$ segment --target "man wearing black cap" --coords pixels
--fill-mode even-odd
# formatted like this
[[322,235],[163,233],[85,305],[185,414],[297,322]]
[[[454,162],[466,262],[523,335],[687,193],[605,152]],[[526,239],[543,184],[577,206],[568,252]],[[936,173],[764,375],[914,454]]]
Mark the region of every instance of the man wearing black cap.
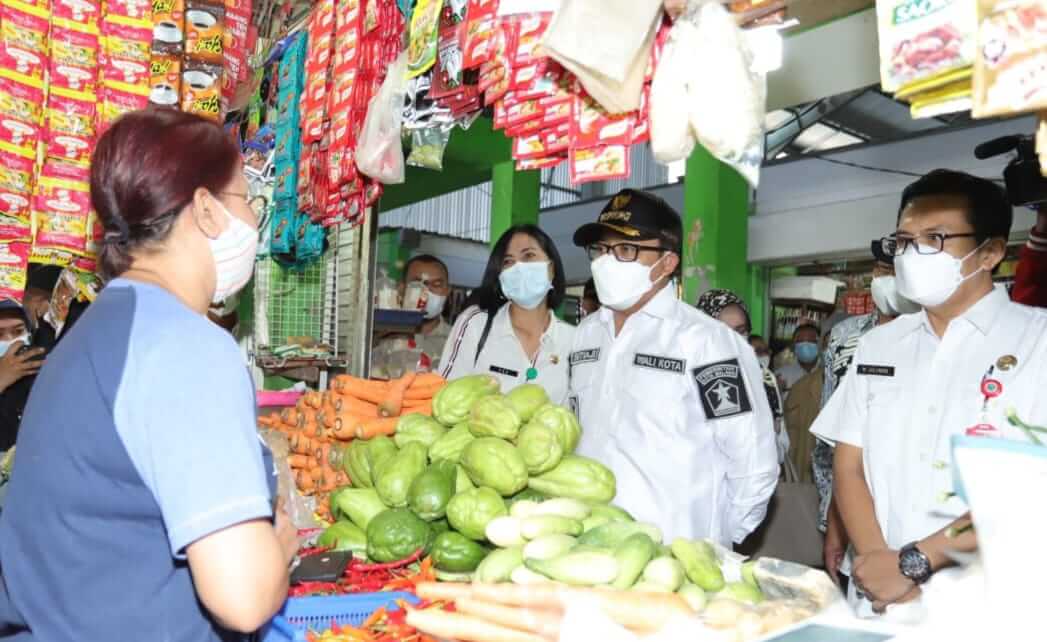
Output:
[[584,225],[575,233],[574,242],[589,252],[596,289],[603,307],[580,323],[570,357],[570,401],[584,428],[579,452],[609,466],[618,480],[617,502],[639,519],[659,525],[667,537],[711,538],[725,545],[741,541],[763,520],[778,477],[778,465],[772,414],[762,387],[761,369],[752,350],[740,335],[678,299],[671,281],[679,272],[683,236],[679,215],[660,198],[645,192],[626,189],[614,196],[594,223]]

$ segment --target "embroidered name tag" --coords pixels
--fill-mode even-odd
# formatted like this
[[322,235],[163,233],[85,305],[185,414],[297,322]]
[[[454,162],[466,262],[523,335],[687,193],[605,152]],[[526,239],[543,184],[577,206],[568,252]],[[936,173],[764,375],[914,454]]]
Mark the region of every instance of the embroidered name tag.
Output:
[[569,364],[572,366],[584,363],[595,362],[599,361],[600,355],[600,348],[592,348],[594,349],[589,349],[572,352],[569,356]]
[[684,360],[655,355],[636,353],[634,359],[634,365],[646,368],[675,373],[683,373],[685,368],[685,364]]
[[495,373],[504,375],[512,377],[519,377],[519,372],[517,371],[493,365],[490,367],[490,371]]
[[860,364],[857,367],[857,374],[860,375],[872,376],[891,377],[895,376],[895,367],[891,366]]
[[731,417],[751,412],[753,407],[750,402],[740,366],[737,359],[730,359],[705,365],[692,370],[693,377],[698,387],[699,397],[706,418],[711,420]]

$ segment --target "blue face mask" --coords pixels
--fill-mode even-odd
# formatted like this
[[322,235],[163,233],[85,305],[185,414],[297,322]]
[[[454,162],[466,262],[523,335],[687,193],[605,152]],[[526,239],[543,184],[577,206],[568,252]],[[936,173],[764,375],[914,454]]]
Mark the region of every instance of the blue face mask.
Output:
[[801,342],[794,345],[793,351],[798,361],[803,364],[809,364],[814,362],[818,359],[819,353],[819,345],[814,342]]
[[520,307],[530,310],[538,307],[545,299],[552,286],[548,271],[549,262],[519,262],[501,272],[499,279],[502,291],[507,298]]

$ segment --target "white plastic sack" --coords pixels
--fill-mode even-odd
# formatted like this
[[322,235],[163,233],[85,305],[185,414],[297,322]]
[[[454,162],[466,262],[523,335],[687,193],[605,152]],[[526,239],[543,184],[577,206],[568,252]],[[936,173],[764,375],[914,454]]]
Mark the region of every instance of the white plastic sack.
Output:
[[369,105],[358,143],[356,154],[356,163],[360,172],[384,184],[397,184],[405,182],[405,161],[401,140],[402,115],[406,88],[405,78],[407,54],[404,50],[389,69],[385,80]]
[[[752,56],[742,32],[729,12],[719,3],[702,4],[697,10],[698,19],[692,47],[695,53],[692,59],[689,110],[690,123],[699,142],[718,158],[736,169],[753,187],[757,186],[762,159],[766,85],[764,77],[751,71]],[[695,15],[689,6],[687,15]]]
[[655,158],[664,163],[681,160],[689,156],[696,140],[717,158],[735,168],[753,187],[757,186],[763,150],[763,127],[766,87],[765,78],[751,70],[752,58],[746,39],[727,10],[720,3],[689,0],[686,11],[675,21],[651,86],[651,144]]

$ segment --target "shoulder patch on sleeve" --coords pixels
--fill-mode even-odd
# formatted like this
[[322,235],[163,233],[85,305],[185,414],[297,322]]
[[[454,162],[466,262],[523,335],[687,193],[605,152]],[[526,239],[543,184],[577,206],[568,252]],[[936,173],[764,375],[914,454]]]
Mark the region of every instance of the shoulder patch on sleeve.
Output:
[[706,419],[711,420],[727,418],[751,412],[752,406],[738,359],[730,359],[699,366],[691,371],[698,388],[699,397]]

